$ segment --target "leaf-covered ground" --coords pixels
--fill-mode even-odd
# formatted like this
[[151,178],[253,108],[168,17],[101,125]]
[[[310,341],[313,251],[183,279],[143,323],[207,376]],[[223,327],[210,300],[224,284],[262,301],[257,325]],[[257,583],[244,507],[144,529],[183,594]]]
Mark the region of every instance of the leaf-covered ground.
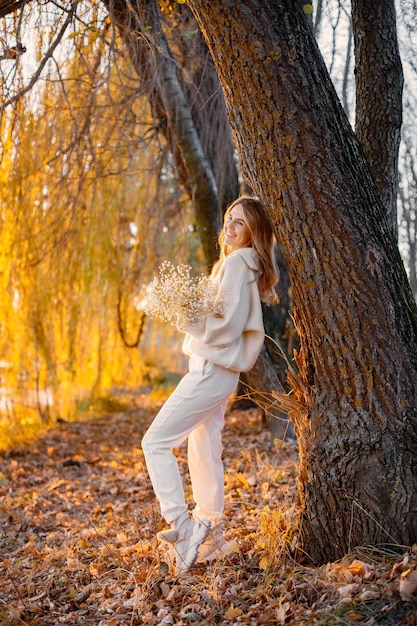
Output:
[[[145,624],[341,624],[417,624],[417,551],[387,554],[370,549],[358,550],[339,563],[331,563],[317,569],[294,564],[285,549],[283,539],[291,542],[295,530],[292,526],[297,461],[295,444],[275,447],[256,410],[229,412],[224,435],[227,537],[236,542],[237,550],[224,560],[208,566],[199,565],[183,578],[175,579],[154,536],[163,526],[145,468],[139,441],[156,411],[146,395],[131,399],[127,410],[95,414],[87,421],[59,424],[27,447],[0,455],[0,625],[38,624],[42,626],[59,624],[111,626]],[[178,451],[188,490],[185,462],[185,448]]]

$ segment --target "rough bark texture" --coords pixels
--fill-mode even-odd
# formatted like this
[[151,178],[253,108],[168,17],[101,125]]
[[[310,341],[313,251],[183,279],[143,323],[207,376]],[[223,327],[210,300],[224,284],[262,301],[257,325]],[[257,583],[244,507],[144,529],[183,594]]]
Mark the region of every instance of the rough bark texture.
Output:
[[189,0],[213,55],[226,100],[234,136],[249,184],[264,200],[276,225],[279,241],[292,284],[295,316],[300,336],[299,373],[289,376],[294,388],[292,413],[300,448],[299,499],[300,523],[300,548],[316,563],[337,559],[357,545],[384,543],[407,545],[417,542],[417,371],[416,310],[391,225],[360,146],[339,103],[308,24],[298,3],[289,0],[273,1]]
[[383,202],[387,208],[393,230],[397,234],[398,151],[401,138],[403,75],[396,31],[396,17],[394,0],[388,0],[382,3],[365,0],[352,0],[352,22],[355,46],[356,116],[355,131],[362,144],[366,156],[371,166]]

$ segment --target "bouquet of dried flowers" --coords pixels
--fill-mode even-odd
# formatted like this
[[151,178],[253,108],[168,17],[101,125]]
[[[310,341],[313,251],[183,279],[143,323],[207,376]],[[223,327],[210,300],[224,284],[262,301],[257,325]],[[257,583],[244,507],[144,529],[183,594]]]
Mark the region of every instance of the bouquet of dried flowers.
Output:
[[223,306],[216,298],[217,291],[215,283],[208,277],[202,274],[198,275],[191,275],[191,266],[184,264],[174,266],[170,261],[164,261],[161,265],[157,276],[149,284],[144,286],[145,296],[141,307],[145,313],[151,317],[157,317],[177,328],[179,320],[182,325],[194,326],[202,316],[211,313],[221,315]]

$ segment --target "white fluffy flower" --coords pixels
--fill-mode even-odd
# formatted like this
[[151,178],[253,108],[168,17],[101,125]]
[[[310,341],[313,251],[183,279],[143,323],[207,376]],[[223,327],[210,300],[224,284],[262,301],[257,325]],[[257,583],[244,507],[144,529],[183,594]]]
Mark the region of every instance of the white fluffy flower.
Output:
[[210,278],[202,274],[195,276],[191,275],[191,266],[183,264],[175,266],[168,261],[164,261],[159,269],[158,275],[149,284],[144,286],[146,295],[142,304],[142,308],[147,315],[158,318],[176,327],[179,320],[187,325],[195,325],[202,316],[211,313],[222,315],[222,304],[216,300],[216,285]]

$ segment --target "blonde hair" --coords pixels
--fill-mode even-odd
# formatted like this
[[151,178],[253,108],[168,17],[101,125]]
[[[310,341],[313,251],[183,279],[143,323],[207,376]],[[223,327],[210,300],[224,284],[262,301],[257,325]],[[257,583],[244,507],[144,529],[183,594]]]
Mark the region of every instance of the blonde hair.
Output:
[[[256,198],[248,196],[241,196],[234,201],[227,209],[224,216],[224,222],[227,221],[230,211],[236,206],[241,204],[245,221],[251,233],[252,239],[251,245],[258,255],[259,261],[259,275],[258,284],[261,300],[268,305],[279,301],[275,287],[279,280],[279,271],[275,259],[274,242],[274,231],[272,222],[266,210],[260,200]],[[219,259],[213,269],[215,275],[220,267],[222,262],[231,252],[225,241],[225,232],[223,227],[219,237],[220,252]]]

